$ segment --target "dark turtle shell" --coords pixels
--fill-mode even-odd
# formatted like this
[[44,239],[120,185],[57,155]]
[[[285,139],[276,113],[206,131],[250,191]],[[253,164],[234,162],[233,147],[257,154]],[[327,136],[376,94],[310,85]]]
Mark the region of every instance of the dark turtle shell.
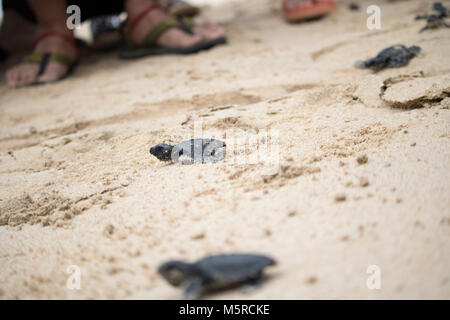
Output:
[[230,283],[236,283],[254,279],[255,280],[259,279],[264,268],[275,264],[275,260],[267,256],[255,254],[223,254],[221,255],[210,256],[200,260],[193,264],[193,266],[206,283],[204,284],[211,284],[226,285]]
[[421,48],[417,46],[406,47],[406,46],[399,44],[384,49],[377,54],[374,58],[371,58],[365,61],[357,62],[355,67],[362,68],[370,68],[376,70],[380,70],[387,67],[390,68],[394,68],[401,67],[407,65],[409,61],[413,58],[420,52]]
[[189,263],[177,260],[168,261],[160,265],[158,271],[172,286],[184,286],[184,299],[194,299],[198,298],[203,294],[235,287],[242,284],[256,285],[261,281],[263,269],[268,266],[274,265],[275,261],[271,258],[263,255],[253,254],[223,254],[206,257],[194,263]]
[[429,13],[429,15],[435,15],[439,17],[447,17],[448,15],[448,11],[446,7],[440,2],[435,2],[434,4],[433,2],[432,8]]

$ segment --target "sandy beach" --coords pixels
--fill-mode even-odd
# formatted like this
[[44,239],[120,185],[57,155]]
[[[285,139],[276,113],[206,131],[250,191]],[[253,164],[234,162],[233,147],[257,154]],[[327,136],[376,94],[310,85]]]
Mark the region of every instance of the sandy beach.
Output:
[[[205,297],[218,299],[450,299],[450,28],[418,32],[425,24],[413,18],[429,9],[433,1],[414,0],[391,3],[382,0],[360,1],[360,11],[349,11],[349,1],[340,1],[340,10],[321,20],[289,25],[281,19],[278,0],[227,0],[214,5],[203,0],[200,21],[210,19],[226,27],[229,44],[188,56],[160,56],[128,61],[118,60],[116,52],[88,56],[69,79],[50,85],[17,89],[8,88],[2,76],[0,89],[0,299],[180,299],[181,291],[170,286],[157,272],[158,265],[169,259],[192,261],[211,254],[234,252],[258,252],[275,258],[278,265],[267,269],[268,280],[259,288],[246,293],[234,289]],[[227,160],[212,164],[166,164],[149,155],[149,147],[162,142],[174,144],[193,137],[194,127],[200,124],[205,138],[213,136],[227,141],[227,129],[249,135],[272,130],[279,133],[279,170],[269,173],[262,163],[237,164]],[[355,61],[372,57],[382,49],[398,43],[421,46],[422,52],[406,66],[375,72],[354,68]],[[381,30],[367,30],[365,8],[372,3],[381,6]],[[381,270],[381,289],[369,290],[367,268],[373,264]],[[81,272],[81,289],[68,289],[69,268],[75,264]]]

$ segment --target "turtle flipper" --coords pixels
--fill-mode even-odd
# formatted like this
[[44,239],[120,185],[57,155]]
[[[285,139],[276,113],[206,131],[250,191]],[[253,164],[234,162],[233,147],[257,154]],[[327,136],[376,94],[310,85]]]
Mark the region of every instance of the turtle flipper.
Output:
[[421,33],[429,29],[428,25],[426,25],[418,31],[420,32],[418,33]]
[[355,63],[355,67],[362,69],[371,68],[378,68],[378,64],[380,64],[379,60],[375,58],[371,58],[364,61],[362,61],[360,60]]
[[197,278],[190,279],[184,291],[183,298],[185,300],[193,300],[197,299],[201,296],[202,292],[202,287],[203,283],[201,278],[195,277]]
[[362,60],[359,60],[355,62],[354,66],[359,69],[363,69],[367,68],[366,63],[366,62]]

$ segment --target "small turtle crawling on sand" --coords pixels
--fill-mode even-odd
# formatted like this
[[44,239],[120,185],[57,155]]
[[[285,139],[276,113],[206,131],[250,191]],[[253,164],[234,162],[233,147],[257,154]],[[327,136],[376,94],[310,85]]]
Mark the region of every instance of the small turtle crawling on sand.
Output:
[[429,16],[427,19],[427,24],[418,32],[421,33],[426,30],[431,29],[437,29],[443,27],[445,27],[450,28],[450,23],[446,21],[442,18],[440,18],[436,16]]
[[175,146],[163,143],[154,146],[150,148],[150,154],[162,161],[171,161],[175,163],[178,162],[181,156],[190,158],[195,162],[200,163],[211,162],[215,163],[223,159],[223,153],[220,149],[227,145],[222,141],[214,139],[190,139],[182,142]]
[[364,61],[360,61],[356,62],[355,66],[362,69],[365,68],[370,68],[376,71],[386,68],[396,68],[401,67],[407,65],[409,61],[416,56],[420,52],[421,48],[417,46],[406,47],[406,46],[398,44],[387,48],[379,52],[377,56]]
[[416,16],[416,20],[422,19],[426,19],[431,16],[435,16],[440,18],[447,17],[449,13],[447,9],[443,6],[441,2],[435,2],[432,7],[428,13],[424,15],[420,15]]
[[450,27],[450,23],[446,21],[445,22],[445,18],[449,16],[449,11],[443,6],[441,2],[435,2],[432,7],[430,11],[427,14],[423,15],[416,16],[416,20],[423,19],[427,19],[427,24],[418,32],[420,33],[426,30],[431,29],[437,29],[441,27]]
[[275,264],[275,260],[266,256],[253,254],[223,254],[204,258],[194,263],[187,263],[180,261],[170,261],[161,265],[158,270],[161,275],[173,286],[184,286],[184,299],[196,299],[207,293],[240,285],[254,283],[262,279],[262,273],[264,268]]

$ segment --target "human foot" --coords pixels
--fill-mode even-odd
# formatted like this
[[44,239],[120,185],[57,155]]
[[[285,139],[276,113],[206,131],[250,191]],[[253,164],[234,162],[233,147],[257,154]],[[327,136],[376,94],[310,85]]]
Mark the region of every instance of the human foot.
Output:
[[193,29],[195,33],[201,35],[204,39],[209,40],[225,37],[225,29],[215,23],[211,22],[204,22],[204,23],[197,25],[199,26],[194,26]]
[[[68,71],[68,63],[65,61],[55,61],[52,58],[44,70],[40,70],[40,65],[38,61],[28,62],[23,62],[7,71],[6,76],[7,83],[12,86],[22,86],[38,82],[48,82],[57,80],[64,76]],[[40,32],[41,36],[36,40],[33,53],[30,57],[37,57],[41,54],[50,53],[68,57],[64,60],[75,61],[78,56],[78,50],[72,34],[65,31],[60,32],[56,31],[44,30]]]
[[[147,36],[150,30],[154,29],[154,27],[161,23],[175,18],[166,13],[158,5],[150,5],[149,7],[145,8],[134,6],[127,8],[130,23],[128,26],[129,37],[134,44],[142,44]],[[200,43],[203,39],[202,35],[188,33],[184,30],[177,28],[170,28],[163,33],[156,39],[156,43],[158,46],[170,48],[179,48],[188,47]],[[128,3],[132,1],[127,1]]]

